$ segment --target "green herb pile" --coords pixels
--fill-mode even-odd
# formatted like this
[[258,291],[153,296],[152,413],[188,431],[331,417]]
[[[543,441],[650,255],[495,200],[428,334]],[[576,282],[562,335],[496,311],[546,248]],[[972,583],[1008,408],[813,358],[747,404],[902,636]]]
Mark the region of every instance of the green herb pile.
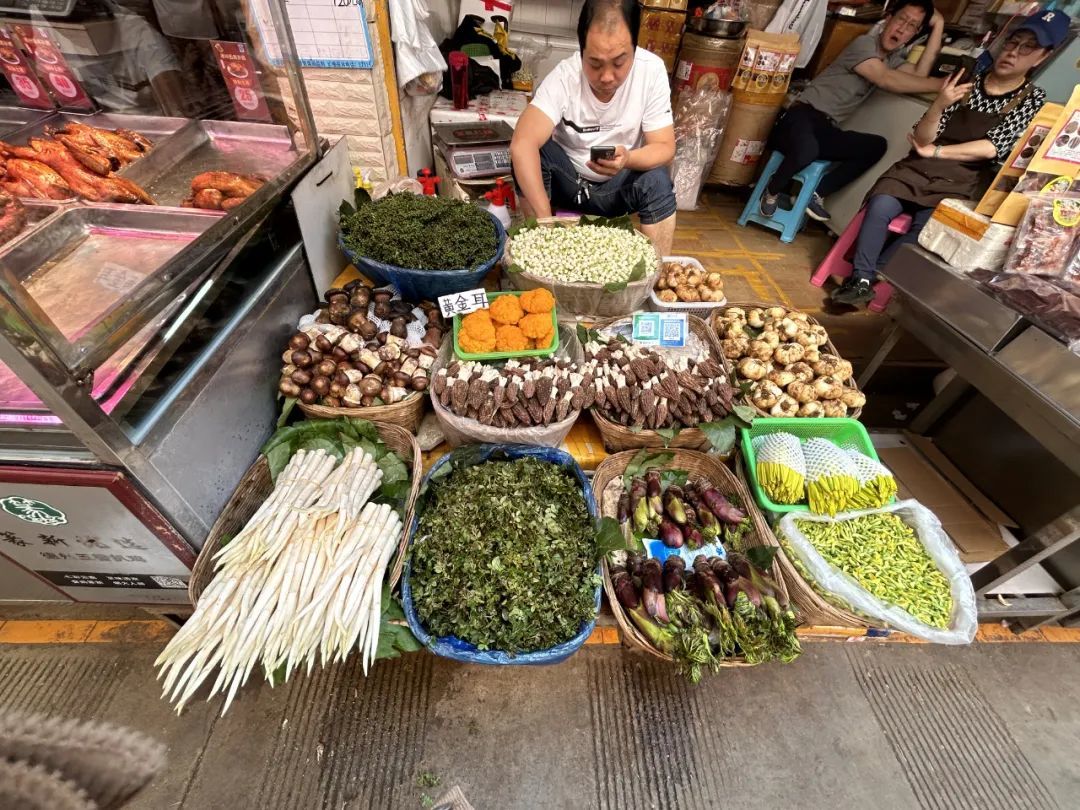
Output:
[[344,208],[341,213],[340,223],[344,244],[356,254],[383,263],[405,268],[436,270],[471,269],[494,258],[497,247],[496,231],[490,216],[476,206],[449,198],[400,193],[388,195],[376,201],[363,203],[355,210]]
[[416,610],[427,629],[435,636],[455,636],[481,648],[516,653],[543,650],[571,639],[594,614],[597,557],[594,525],[577,479],[554,464],[527,458],[507,461],[490,461],[457,469],[432,483],[412,552],[410,581]]

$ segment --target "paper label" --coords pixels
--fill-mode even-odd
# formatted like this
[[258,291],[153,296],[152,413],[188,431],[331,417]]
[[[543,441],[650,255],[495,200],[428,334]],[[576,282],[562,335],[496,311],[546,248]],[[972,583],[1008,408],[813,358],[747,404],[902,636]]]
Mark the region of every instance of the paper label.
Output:
[[636,343],[647,346],[658,346],[662,348],[681,348],[685,346],[688,338],[688,321],[686,312],[655,313],[651,312],[638,312],[633,315],[631,339]]
[[1056,199],[1053,204],[1053,219],[1060,225],[1067,228],[1075,228],[1080,221],[1080,201],[1072,199]]
[[259,83],[255,66],[244,43],[212,40],[212,44],[222,77],[229,90],[237,116],[242,120],[268,122],[272,120]]
[[58,47],[51,39],[51,32],[47,29],[35,26],[17,24],[12,26],[12,30],[30,55],[35,69],[43,78],[62,108],[90,111],[96,109],[96,105],[82,88]]
[[1080,165],[1080,110],[1073,112],[1066,124],[1060,129],[1045,155],[1045,159],[1057,160]]
[[699,556],[726,558],[726,551],[721,543],[708,543],[697,549],[691,549],[685,545],[678,548],[667,547],[660,539],[643,539],[647,557],[656,559],[663,564],[668,557],[677,556],[682,558],[686,564],[687,571],[693,571],[693,561]]
[[1038,125],[1033,127],[1031,134],[1020,151],[1009,167],[1022,170],[1026,169],[1050,130],[1049,126]]
[[713,66],[696,64],[682,60],[679,65],[676,75],[677,80],[676,92],[685,89],[700,89],[712,91],[726,91],[730,89],[735,75],[735,68],[731,66]]
[[732,152],[730,160],[733,162],[747,165],[756,163],[764,150],[765,141],[756,141],[743,139],[739,138]]
[[20,100],[21,106],[47,110],[55,109],[55,105],[49,94],[12,38],[10,30],[5,26],[0,26],[0,68]]
[[457,315],[464,315],[480,309],[488,309],[489,303],[486,290],[481,288],[459,292],[438,297],[438,304],[444,317],[448,318]]

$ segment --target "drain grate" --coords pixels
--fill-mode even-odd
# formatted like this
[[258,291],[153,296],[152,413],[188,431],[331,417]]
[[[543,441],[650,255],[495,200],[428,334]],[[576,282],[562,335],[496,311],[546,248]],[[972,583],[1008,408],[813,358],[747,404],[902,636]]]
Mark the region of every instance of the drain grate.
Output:
[[80,719],[107,719],[106,712],[119,687],[116,659],[94,660],[81,651],[67,654],[50,651],[48,655],[21,652],[0,658],[0,681],[5,687],[0,703],[3,707]]
[[722,796],[725,751],[716,749],[717,733],[705,731],[709,711],[703,702],[703,690],[691,688],[674,675],[670,664],[637,660],[626,656],[588,655],[587,660],[596,779],[595,807],[605,810],[626,810],[630,808],[715,807],[716,797]]
[[963,670],[953,666],[869,665],[861,653],[848,652],[859,683],[921,807],[936,810],[1048,810],[1058,806],[1011,735],[1005,723]]
[[285,716],[289,721],[279,726],[270,759],[283,765],[268,772],[253,807],[266,808],[282,807],[375,808],[404,806],[413,798],[416,767],[422,757],[433,657],[419,655],[377,664],[365,679],[359,655],[351,655],[346,662],[292,681]]

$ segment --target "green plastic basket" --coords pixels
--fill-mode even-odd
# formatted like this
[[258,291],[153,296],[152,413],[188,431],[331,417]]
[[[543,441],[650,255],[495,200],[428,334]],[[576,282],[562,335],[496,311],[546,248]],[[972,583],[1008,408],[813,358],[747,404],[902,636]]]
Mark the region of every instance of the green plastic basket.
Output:
[[780,432],[791,433],[803,442],[811,438],[824,438],[845,451],[854,449],[876,461],[879,459],[866,428],[857,420],[852,418],[827,418],[755,418],[751,427],[740,429],[741,446],[747,477],[755,497],[762,508],[775,513],[783,513],[810,510],[806,504],[775,504],[760,486],[756,474],[756,456],[752,443],[757,437]]
[[[487,361],[526,357],[546,357],[555,353],[559,347],[559,327],[556,308],[553,308],[551,313],[554,335],[552,343],[549,347],[541,349],[533,349],[510,352],[470,353],[462,350],[459,345],[458,338],[462,316],[455,315],[453,321],[453,346],[455,354],[459,359],[473,361]],[[502,295],[513,295],[519,297],[527,291],[507,291],[505,292],[488,292],[488,298],[489,302]]]

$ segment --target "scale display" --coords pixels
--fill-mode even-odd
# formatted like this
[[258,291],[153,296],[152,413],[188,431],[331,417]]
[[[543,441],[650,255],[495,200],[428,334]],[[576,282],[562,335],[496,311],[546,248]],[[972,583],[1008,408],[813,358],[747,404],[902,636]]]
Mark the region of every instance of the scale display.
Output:
[[458,176],[466,179],[476,177],[507,174],[511,169],[510,153],[508,148],[482,148],[480,149],[451,149],[449,158],[452,170]]

